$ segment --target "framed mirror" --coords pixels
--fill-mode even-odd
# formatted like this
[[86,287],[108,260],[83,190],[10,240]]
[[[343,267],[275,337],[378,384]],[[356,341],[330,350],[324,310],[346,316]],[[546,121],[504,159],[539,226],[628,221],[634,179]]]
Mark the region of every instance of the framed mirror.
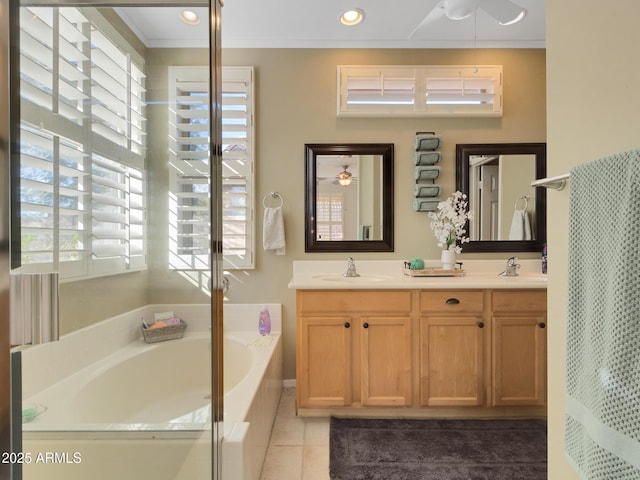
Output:
[[365,144],[305,144],[305,252],[372,252],[393,251],[393,197],[394,145],[387,143],[369,143]]
[[457,144],[456,149],[456,189],[467,194],[469,201],[469,209],[473,215],[468,225],[470,242],[464,245],[463,252],[500,252],[541,251],[546,239],[546,189],[531,187],[531,181],[546,177],[546,143],[499,143],[497,144]]

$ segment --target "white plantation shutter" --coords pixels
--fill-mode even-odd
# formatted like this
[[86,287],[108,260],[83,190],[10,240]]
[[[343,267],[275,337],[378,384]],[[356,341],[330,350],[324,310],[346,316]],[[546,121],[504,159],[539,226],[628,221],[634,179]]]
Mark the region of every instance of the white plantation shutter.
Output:
[[445,117],[450,116],[473,117],[496,117],[502,115],[502,66],[338,66],[338,116],[396,116],[400,117],[423,116]]
[[[178,269],[208,269],[210,252],[209,157],[209,120],[208,67],[169,67],[169,103],[175,107],[170,110],[170,130],[172,161],[172,198],[169,215],[171,252],[170,267]],[[223,67],[222,103],[223,203],[223,256],[225,268],[249,268],[253,267],[252,170],[253,157],[252,142],[252,69],[248,67]]]
[[222,109],[223,201],[223,254],[226,268],[254,268],[254,234],[253,204],[254,200],[253,185],[253,163],[254,159],[253,142],[253,67],[223,67],[222,84]]
[[344,199],[342,194],[319,194],[316,203],[316,239],[320,241],[344,240],[344,228],[343,207]]
[[94,154],[92,160],[91,230],[92,238],[91,246],[93,272],[97,274],[112,271],[144,266],[144,206],[142,186],[142,172],[138,169],[122,165],[117,161]]
[[85,242],[86,226],[84,221],[87,199],[86,185],[88,174],[84,169],[86,157],[82,150],[82,146],[68,139],[59,137],[23,124],[20,131],[21,163],[20,196],[21,249],[21,264],[32,266],[31,271],[49,271],[56,265],[60,265],[60,274],[77,275],[80,268],[84,267],[87,260]]
[[86,10],[69,7],[25,7],[20,9],[21,122],[20,135],[20,192],[21,268],[25,271],[59,271],[62,278],[83,278],[144,268],[146,264],[144,211],[145,91],[144,62],[94,9]]

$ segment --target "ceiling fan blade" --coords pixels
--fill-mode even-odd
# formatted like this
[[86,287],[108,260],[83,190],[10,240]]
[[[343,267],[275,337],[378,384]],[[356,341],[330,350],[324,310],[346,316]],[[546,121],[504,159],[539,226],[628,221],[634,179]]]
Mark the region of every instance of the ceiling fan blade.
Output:
[[526,15],[527,11],[510,0],[481,0],[478,7],[490,15],[501,25],[510,25],[519,21]]
[[477,8],[478,4],[481,0],[444,0],[444,9],[447,17],[452,20],[462,20],[471,16]]
[[426,25],[433,22],[438,20],[446,15],[445,6],[445,0],[441,0],[429,13],[414,29],[410,34],[408,38],[412,38],[416,32]]

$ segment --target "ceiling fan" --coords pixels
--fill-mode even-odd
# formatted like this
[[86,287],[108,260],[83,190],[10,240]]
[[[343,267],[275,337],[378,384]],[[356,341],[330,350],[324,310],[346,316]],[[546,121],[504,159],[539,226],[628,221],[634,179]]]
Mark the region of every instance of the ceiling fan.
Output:
[[349,165],[342,165],[342,170],[337,175],[325,176],[318,175],[317,181],[321,183],[330,183],[336,185],[349,186],[353,180],[357,180],[358,178],[348,171]]
[[343,186],[347,186],[350,185],[354,177],[351,173],[347,171],[348,165],[343,165],[343,171],[342,171],[336,175],[336,178],[333,183],[335,183],[339,184]]
[[453,20],[462,20],[469,17],[476,12],[477,9],[481,9],[492,17],[501,25],[511,25],[521,20],[526,15],[527,11],[510,0],[441,0],[434,8],[411,33],[409,39],[420,29],[427,24],[437,21],[444,17]]

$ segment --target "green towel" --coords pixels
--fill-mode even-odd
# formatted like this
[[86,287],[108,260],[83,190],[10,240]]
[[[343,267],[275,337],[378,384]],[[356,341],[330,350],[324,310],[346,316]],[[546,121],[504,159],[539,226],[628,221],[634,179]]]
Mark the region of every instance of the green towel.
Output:
[[565,431],[565,447],[568,458],[584,479],[640,479],[640,289],[637,282],[640,277],[640,150],[633,150],[577,166],[571,171],[569,222],[567,340],[567,405]]
[[432,151],[424,152],[419,151],[414,154],[414,164],[417,166],[421,166],[432,165],[440,162],[441,157],[441,153],[436,151]]
[[414,174],[415,180],[419,182],[429,180],[434,180],[439,177],[442,168],[435,166],[419,166],[414,168]]

